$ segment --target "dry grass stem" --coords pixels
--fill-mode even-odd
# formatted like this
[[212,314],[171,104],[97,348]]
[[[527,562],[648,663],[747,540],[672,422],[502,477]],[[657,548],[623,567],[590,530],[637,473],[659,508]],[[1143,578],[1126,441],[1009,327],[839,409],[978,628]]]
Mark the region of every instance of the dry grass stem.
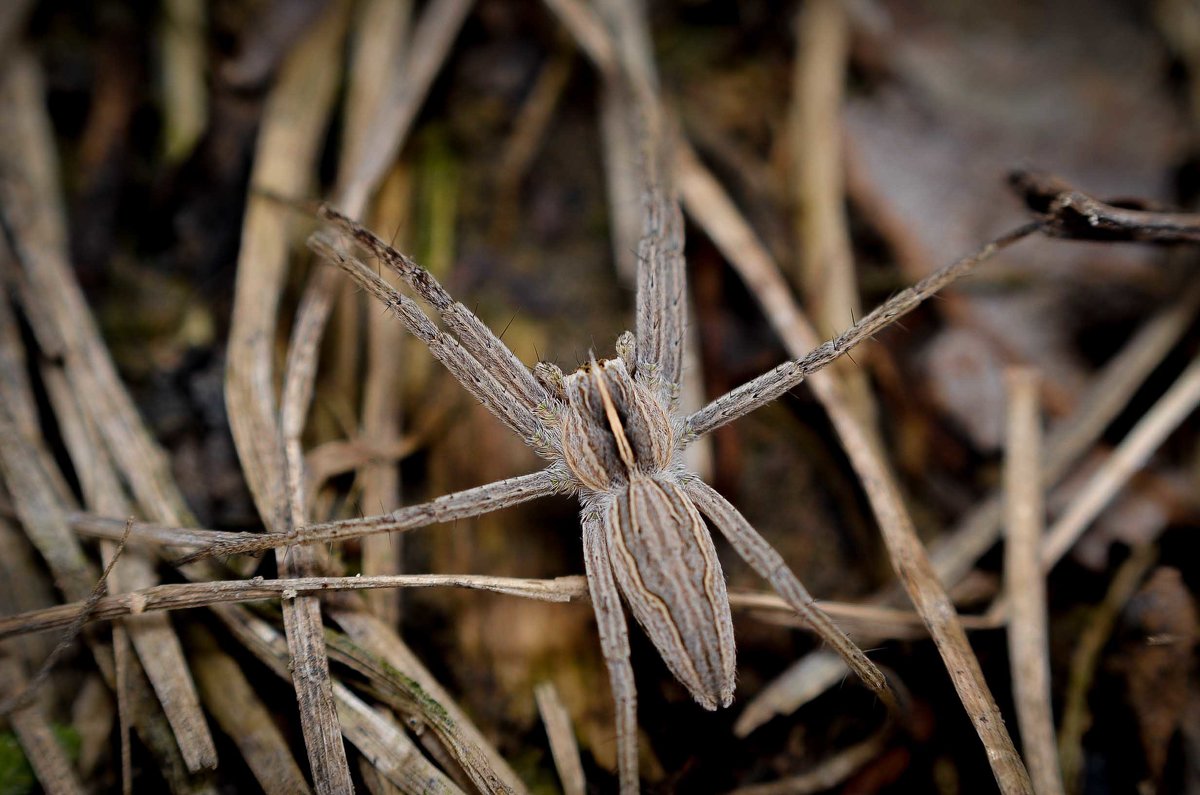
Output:
[[[178,638],[165,616],[140,616],[124,622],[122,635],[131,642],[154,689],[175,735],[190,772],[214,768],[218,762],[215,745],[203,716],[193,680]],[[92,420],[73,392],[64,369],[47,363],[42,369],[42,378],[59,424],[59,428],[88,507],[109,513],[129,515],[131,509],[120,481]],[[132,533],[132,520],[128,519],[116,545],[109,539],[101,542],[101,553],[108,566],[115,566],[109,579],[110,591],[128,591],[151,587],[159,582],[155,559],[143,549],[125,550]]]
[[[513,122],[513,128],[506,141],[498,164],[495,189],[497,210],[492,225],[492,239],[508,239],[517,225],[521,185],[529,171],[549,129],[573,69],[574,53],[567,46],[552,54],[539,72],[536,80]],[[606,167],[612,158],[606,158]]]
[[[362,149],[374,119],[379,115],[382,101],[390,87],[404,80],[404,66],[408,52],[413,3],[401,0],[397,2],[370,2],[354,3],[346,46],[348,53],[345,94],[342,110],[341,140],[338,153],[338,180],[345,180],[364,154]],[[361,369],[361,353],[368,344],[364,338],[370,316],[364,315],[365,301],[342,282],[330,279],[329,289],[336,293],[333,328],[326,350],[327,369],[322,380],[322,391],[341,404],[345,415],[341,421],[348,428],[352,425],[355,400],[370,381],[370,371],[364,384]],[[362,206],[351,208],[357,216],[367,211],[370,197],[359,191]],[[338,190],[359,190],[356,186],[345,185]],[[310,494],[310,500],[319,496]]]
[[[848,327],[862,314],[853,252],[846,216],[841,114],[849,51],[850,26],[847,12],[840,0],[821,0],[805,4],[795,17],[797,44],[788,127],[793,193],[796,260],[794,266],[814,329],[822,339]],[[865,426],[874,430],[877,411],[866,372],[847,360],[834,367],[851,409]]]
[[68,625],[66,630],[49,656],[45,659],[32,679],[20,692],[5,698],[0,704],[0,715],[5,715],[30,705],[39,687],[45,683],[58,660],[71,648],[85,624],[89,621],[96,606],[105,593],[109,576],[115,564],[124,550],[129,531],[115,550],[92,591],[80,607],[78,612]]
[[1056,751],[1052,708],[1044,576],[1039,563],[1039,547],[1045,523],[1042,478],[1039,468],[1042,453],[1041,449],[1039,377],[1036,371],[1014,367],[1007,373],[1008,397],[1008,441],[1004,476],[1006,525],[1005,558],[1005,589],[1012,609],[1007,626],[1014,695],[1022,744],[1035,792],[1039,795],[1059,795],[1063,791]]
[[13,257],[6,240],[0,238],[0,379],[3,383],[2,389],[12,418],[19,431],[32,441],[41,437],[33,388],[29,375],[28,362],[17,318],[14,314],[9,293],[9,282],[16,275],[18,266]]
[[[59,499],[48,476],[36,465],[36,459],[10,421],[4,405],[0,402],[0,466],[4,472],[6,484],[13,494],[16,511],[30,540],[41,552],[57,583],[67,596],[81,602],[86,599],[96,578],[76,541],[61,537],[63,515],[59,507]],[[119,705],[127,693],[134,696],[137,705],[122,712],[123,719],[136,726],[142,739],[157,757],[167,778],[188,791],[185,765],[171,727],[154,701],[154,696],[142,672],[126,651],[124,629],[115,632],[115,671],[109,650],[95,638],[89,639],[93,652],[110,685],[117,688]],[[77,603],[75,611],[62,626],[66,626],[78,614],[82,605]],[[50,543],[50,555],[40,548],[39,543]]]
[[[412,44],[409,39],[413,9],[411,3],[382,1],[359,4],[354,22],[354,43],[345,113],[344,141],[339,156],[339,178],[346,180],[371,153],[365,149],[372,137],[382,140],[390,134],[402,139],[406,131],[379,126],[389,109],[382,104],[391,91],[410,77],[405,70]],[[400,434],[400,368],[396,367],[395,356],[401,350],[403,332],[387,319],[372,311],[367,316],[367,361],[363,388],[361,428],[365,437],[386,443]],[[339,385],[337,392],[353,395],[357,379],[363,306],[363,298],[329,273],[319,272],[316,277],[322,288],[338,292],[338,354],[334,356],[332,382]],[[361,469],[362,503],[386,511],[399,506],[399,469],[393,462],[381,461]],[[361,567],[365,574],[394,574],[399,572],[399,548],[392,539],[372,537],[363,541]],[[368,171],[338,188],[338,201],[344,200],[355,216],[366,212],[369,194],[384,175]],[[368,595],[369,604],[395,624],[400,618],[397,592],[376,592]],[[312,471],[308,479],[315,481],[309,500],[316,498],[315,486],[324,478]]]
[[1151,455],[1163,442],[1192,412],[1200,401],[1200,357],[1191,363],[1162,397],[1138,422],[1112,454],[1096,471],[1048,531],[1042,547],[1041,560],[1044,569],[1049,569],[1067,552],[1087,527],[1112,500],[1134,474],[1145,465]]
[[768,783],[743,787],[731,791],[728,795],[806,795],[835,789],[883,752],[892,738],[894,732],[891,722],[882,729],[866,739],[848,747],[804,773]]
[[339,75],[327,66],[340,60],[334,54],[340,42],[340,20],[336,8],[300,43],[285,62],[265,105],[256,144],[250,191],[243,220],[228,346],[225,395],[230,425],[246,478],[260,515],[269,528],[275,523],[283,497],[283,475],[274,389],[274,344],[279,304],[287,267],[293,217],[289,209],[267,197],[272,196],[304,196],[328,119]]
[[338,633],[329,633],[331,658],[353,670],[365,680],[362,689],[378,701],[405,716],[419,730],[427,730],[435,737],[470,780],[472,786],[482,792],[509,793],[524,793],[526,788],[517,780],[513,787],[509,766],[493,767],[491,760],[495,756],[486,745],[476,742],[477,733],[464,730],[442,703],[416,682],[398,671],[376,654]]
[[[31,574],[40,569],[34,551],[17,526],[0,518],[0,608],[5,614],[12,615],[32,611],[57,604],[60,600],[53,591],[53,587],[46,577]],[[18,644],[9,651],[21,658],[27,670],[38,664],[52,652],[55,644],[51,637],[43,637]]]
[[120,623],[113,626],[112,640],[113,660],[113,685],[117,703],[122,789],[123,795],[132,795],[132,761],[131,728],[133,724],[132,706],[130,702],[131,678],[131,648],[126,630]]
[[[285,595],[282,601],[283,620],[291,663],[292,677],[299,701],[301,721],[316,789],[321,793],[352,792],[353,784],[343,742],[325,643],[321,604],[317,597]],[[314,388],[318,347],[333,303],[334,291],[319,278],[309,282],[302,300],[289,345],[280,410],[280,426],[286,500],[279,509],[288,532],[307,521],[303,468],[303,454],[300,441]],[[276,550],[277,567],[284,576],[310,576],[317,571],[317,550],[311,546]]]
[[[396,125],[388,126],[376,122],[389,91],[396,92],[395,87],[410,78],[405,68],[413,46],[410,37],[412,23],[413,3],[408,0],[370,0],[356,5],[351,25],[351,47],[344,112],[344,140],[339,152],[338,174],[347,180],[357,166],[373,155],[368,148],[372,132],[382,138],[389,129],[396,135]],[[366,200],[382,176],[379,171],[363,172],[361,185],[349,185],[338,191],[340,203],[357,216],[366,209]],[[352,200],[351,194],[362,196],[361,200]],[[382,168],[390,168],[390,160],[382,164]],[[398,113],[393,107],[389,112]]]
[[594,65],[599,72],[607,78],[617,65],[617,56],[613,42],[603,23],[592,8],[579,0],[546,0],[546,4],[568,31],[576,44]]
[[[298,466],[287,466],[285,430],[275,414],[273,343],[279,301],[288,259],[289,220],[286,209],[253,194],[247,203],[238,268],[226,374],[226,401],[235,443],[260,515],[270,528],[283,529],[302,523],[303,503],[288,491],[289,479],[299,484]],[[260,130],[251,182],[257,189],[285,196],[304,195],[340,75],[328,65],[338,62],[345,27],[346,5],[338,2],[329,8],[290,54],[269,97]],[[332,694],[325,654],[319,604],[308,600],[288,600],[283,609],[288,643],[294,656],[294,676],[305,743],[318,792],[353,791]],[[293,405],[304,398],[303,372],[292,376],[292,415],[301,410]],[[298,564],[303,571],[312,552],[302,552]]]
[[62,513],[58,496],[37,464],[38,458],[17,429],[5,405],[0,405],[0,469],[13,501],[15,510],[30,541],[39,552],[52,573],[59,588],[70,600],[79,601],[86,599],[99,574],[86,558],[78,540],[70,530]]
[[254,688],[235,659],[221,651],[215,639],[207,629],[195,625],[190,628],[188,637],[192,660],[196,662],[196,682],[205,707],[228,737],[237,745],[256,780],[266,795],[302,795],[311,791],[272,715],[260,701]]
[[[929,637],[928,628],[920,615],[913,611],[867,604],[835,602],[822,600],[818,603],[822,610],[837,620],[839,625],[853,638],[890,639],[912,639]],[[753,612],[758,618],[789,626],[804,626],[803,621],[787,603],[775,594],[740,592],[729,593],[731,606]],[[989,617],[967,615],[959,617],[964,628],[970,630],[997,629],[1001,624]]]
[[[1041,467],[1044,488],[1056,483],[1091,448],[1149,375],[1159,364],[1192,323],[1200,306],[1200,280],[1194,280],[1184,291],[1179,300],[1164,309],[1142,326],[1126,344],[1104,367],[1087,389],[1074,412],[1051,428],[1046,439]],[[940,579],[949,586],[959,582],[972,568],[978,559],[999,540],[1003,514],[1001,493],[997,492],[989,496],[963,518],[952,531],[931,546],[930,555]]]
[[[544,601],[566,602],[586,597],[586,585],[581,577],[575,576],[546,580],[494,577],[482,575],[392,575],[388,576],[308,577],[271,580],[260,578],[245,580],[162,584],[138,591],[101,597],[87,614],[87,621],[100,621],[157,611],[188,609],[224,603],[296,598],[330,592],[404,588],[456,587],[495,592]],[[72,603],[0,618],[0,638],[66,627],[81,614],[85,603]]]
[[845,679],[848,670],[839,656],[828,650],[820,650],[803,657],[766,685],[744,708],[734,725],[734,735],[742,739],[775,717],[793,712],[798,706],[810,701]]
[[365,788],[372,795],[405,795],[398,787],[380,773],[369,760],[360,757],[358,769]]
[[795,18],[797,41],[789,119],[789,139],[795,221],[796,264],[815,328],[824,337],[850,326],[861,312],[850,240],[844,209],[844,171],[841,135],[841,114],[849,45],[849,23],[845,9],[837,0],[822,0],[805,4]]
[[335,190],[338,205],[347,210],[352,217],[359,215],[395,160],[430,87],[445,60],[450,48],[473,4],[471,0],[435,0],[426,6],[412,33],[411,44],[403,70],[403,79],[395,81],[372,117],[368,130],[364,133],[358,157],[352,169],[342,173],[343,186]]
[[102,766],[112,762],[113,739],[117,725],[116,703],[103,678],[99,673],[93,671],[88,674],[77,691],[71,703],[70,724],[79,735],[79,747],[76,766],[82,780],[93,780]]
[[[687,208],[732,263],[757,298],[791,355],[799,357],[729,393],[687,419],[689,426],[698,436],[757,406],[771,401],[879,331],[1004,247],[1036,231],[1036,226],[1024,226],[995,240],[980,251],[938,271],[911,288],[901,292],[834,339],[816,348],[816,332],[796,305],[764,247],[717,183],[691,154],[685,153],[678,160],[680,186]],[[851,412],[839,381],[824,374],[812,380],[813,389],[829,414],[871,504],[898,575],[919,614],[925,619],[967,712],[986,748],[1002,792],[1028,792],[1028,779],[952,605],[934,573],[874,434]]]
[[[478,755],[462,753],[457,757],[461,764],[473,764],[478,759],[482,760],[479,770],[468,778],[485,781],[489,775],[498,778],[506,789],[517,794],[526,790],[520,779],[446,690],[434,677],[397,634],[387,631],[378,618],[362,610],[332,610],[332,616],[352,641],[384,661],[403,676],[407,677],[429,696],[428,704],[437,706],[448,717],[450,725],[461,739],[449,746],[464,749],[477,749]],[[583,577],[569,577],[545,583],[547,589],[566,591],[573,588],[578,591],[586,586]],[[522,596],[533,594],[514,590],[501,592]],[[567,594],[563,601],[574,597]],[[541,598],[539,593],[531,598]]]
[[[586,579],[576,575],[547,579],[512,578],[483,575],[387,575],[234,580],[167,584],[101,597],[87,615],[87,622],[106,621],[156,612],[199,608],[216,604],[260,601],[336,592],[451,587],[480,590],[546,602],[570,602],[588,599]],[[856,635],[878,638],[911,638],[927,636],[927,629],[918,614],[908,611],[857,604],[823,601],[819,607]],[[83,608],[82,603],[68,603],[0,618],[0,639],[67,627]],[[789,603],[774,593],[730,592],[730,606],[766,617],[787,618],[787,625],[808,626]],[[395,634],[374,623],[369,631],[360,627],[359,640],[365,644],[384,643],[375,652],[390,659],[394,654],[380,649],[397,649]],[[964,627],[977,630],[998,628],[999,624],[987,617],[963,616]],[[355,612],[341,609],[334,612],[341,624],[356,624]],[[433,684],[422,684],[432,690]]]
[[[688,417],[687,425],[691,435],[701,436],[755,409],[775,400],[899,319],[1000,251],[1038,231],[1039,224],[1031,223],[1016,228],[995,238],[971,254],[935,272],[886,301],[850,328],[801,357],[785,363],[737,388]],[[733,246],[733,241],[746,242],[739,226],[730,227],[729,234],[714,228],[709,230],[718,246],[733,264],[742,259]],[[690,211],[704,224],[695,200],[688,198],[689,190],[681,176],[681,188]],[[747,285],[757,293],[762,282],[747,280]],[[773,319],[773,312],[766,309],[768,317]],[[798,310],[791,317],[799,317]]]
[[311,496],[314,491],[318,491],[333,477],[360,469],[369,469],[392,464],[403,460],[420,448],[422,439],[414,435],[380,440],[368,436],[356,439],[327,441],[310,449],[305,454],[306,492]]
[[5,652],[0,658],[0,684],[6,705],[5,716],[23,749],[38,782],[47,795],[81,795],[86,791],[80,781],[66,752],[55,737],[50,724],[40,706],[30,702],[26,695],[31,694],[36,684],[25,682],[20,661]]
[[[460,791],[445,775],[430,764],[418,751],[406,735],[345,686],[335,681],[332,688],[342,733],[381,773],[404,791],[419,791],[445,793]],[[288,642],[271,625],[250,615],[244,610],[235,606],[225,605],[216,608],[216,612],[230,631],[257,657],[280,677],[290,681],[289,658]]]
[[[363,437],[380,442],[398,441],[402,420],[402,368],[396,365],[405,356],[405,331],[384,313],[370,311],[367,316],[366,371],[362,387],[361,422]],[[363,5],[360,14],[361,59],[383,63],[381,68],[368,69],[356,68],[353,86],[358,92],[364,118],[347,127],[360,139],[371,132],[366,113],[378,116],[381,101],[386,97],[390,83],[359,75],[379,74],[397,81],[404,79],[403,67],[411,48],[408,36],[413,11],[412,4],[379,0]],[[381,183],[374,202],[373,221],[381,228],[394,229],[397,238],[408,240],[413,190],[410,169],[398,164]],[[399,507],[401,483],[398,462],[382,460],[359,468],[363,505],[371,506],[371,510],[388,511]],[[375,535],[362,541],[361,566],[364,574],[396,574],[401,571],[403,540]],[[367,605],[393,627],[400,621],[400,592],[377,591],[367,595]],[[364,298],[343,285],[343,304],[362,309]],[[345,174],[358,159],[347,145],[340,170]],[[342,357],[349,363],[356,361],[355,355]],[[360,318],[356,314],[342,326]],[[394,275],[386,277],[395,285]]]
[[337,700],[339,720],[346,737],[375,769],[402,792],[416,792],[440,795],[463,794],[462,790],[441,771],[427,761],[403,730],[340,683],[334,683],[334,693]]
[[550,744],[555,766],[558,772],[564,795],[585,795],[587,788],[577,743],[569,714],[552,682],[544,681],[537,685],[534,692],[538,707]]
[[[415,445],[415,439],[401,439],[402,411],[402,368],[397,366],[397,359],[403,359],[407,343],[404,330],[383,312],[371,311],[367,321],[366,373],[363,388],[361,424],[364,438],[396,444],[406,441]],[[362,484],[362,504],[383,512],[393,510],[401,505],[401,480],[398,460],[382,459],[360,468],[359,479]],[[412,190],[409,170],[397,168],[380,189],[375,205],[375,217],[380,224],[397,228],[397,234],[407,234]],[[367,538],[362,542],[361,567],[364,575],[390,575],[402,572],[403,539],[381,535]],[[399,626],[401,611],[401,592],[378,591],[367,595],[367,604],[388,626]],[[355,300],[363,300],[355,293]]]
[[63,359],[74,392],[88,397],[89,413],[119,472],[126,480],[140,507],[157,519],[183,525],[191,520],[183,499],[173,481],[166,455],[142,424],[134,404],[123,385],[71,267],[54,135],[44,103],[44,90],[39,69],[26,53],[14,56],[5,75],[3,100],[12,111],[0,119],[4,179],[0,181],[0,199],[6,228],[14,231],[14,249],[24,274],[21,302],[28,315],[40,318],[55,355]]

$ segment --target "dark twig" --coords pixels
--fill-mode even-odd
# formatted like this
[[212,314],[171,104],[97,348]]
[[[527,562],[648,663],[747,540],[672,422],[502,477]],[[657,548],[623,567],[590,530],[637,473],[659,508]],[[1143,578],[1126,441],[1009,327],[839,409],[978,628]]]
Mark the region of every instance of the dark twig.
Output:
[[1031,171],[1015,171],[1009,177],[1010,184],[1043,223],[1043,232],[1049,235],[1078,240],[1111,241],[1138,241],[1163,243],[1200,242],[1200,215],[1190,213],[1164,212],[1152,208],[1148,202],[1123,200],[1102,201],[1080,191],[1061,179],[1047,173]]

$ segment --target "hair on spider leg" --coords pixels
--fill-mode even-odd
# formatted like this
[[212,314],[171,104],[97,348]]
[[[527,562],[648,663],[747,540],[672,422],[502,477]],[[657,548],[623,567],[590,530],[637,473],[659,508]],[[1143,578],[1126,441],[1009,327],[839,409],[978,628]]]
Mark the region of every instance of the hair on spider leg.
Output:
[[498,336],[498,338],[502,341],[506,333],[519,314],[519,310],[515,311],[510,319]]
[[281,568],[287,568],[291,566],[293,562],[292,559],[292,554],[296,547],[294,546],[286,546],[284,553]]
[[392,317],[399,318],[401,312],[400,310],[401,296],[397,296],[397,298],[388,300],[384,302],[385,313],[390,313]]

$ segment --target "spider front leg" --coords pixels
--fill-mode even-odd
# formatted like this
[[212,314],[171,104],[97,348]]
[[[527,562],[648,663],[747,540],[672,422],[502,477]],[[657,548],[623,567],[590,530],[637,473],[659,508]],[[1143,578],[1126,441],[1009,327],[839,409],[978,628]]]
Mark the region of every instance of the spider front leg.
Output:
[[594,507],[588,507],[581,518],[585,569],[605,663],[608,670],[615,708],[620,789],[622,795],[637,793],[639,788],[637,745],[636,690],[631,664],[628,631],[620,596],[614,577],[600,518]]
[[757,532],[737,509],[715,490],[697,477],[689,477],[682,482],[685,492],[701,512],[710,519],[736,550],[812,628],[821,638],[838,652],[853,671],[891,708],[896,708],[895,697],[883,674],[816,603],[814,599],[775,549]]
[[408,284],[410,288],[431,305],[468,352],[501,383],[511,398],[532,409],[547,402],[548,394],[531,372],[491,329],[464,305],[453,298],[430,272],[420,266],[407,256],[393,248],[365,227],[326,205],[322,207],[319,214],[361,245]]
[[[309,238],[309,246],[318,254],[342,269],[363,289],[377,298],[400,319],[410,333],[425,344],[430,351],[465,388],[486,408],[539,453],[548,456],[558,443],[557,432],[540,415],[539,406],[551,401],[540,384],[526,371],[529,378],[542,396],[543,403],[534,404],[524,398],[507,375],[519,362],[509,367],[487,367],[463,344],[451,334],[442,332],[421,310],[413,300],[399,293],[363,262],[345,251],[323,233],[319,232]],[[490,352],[499,356],[500,352],[493,347]],[[508,352],[508,357],[515,360],[515,356]]]
[[933,273],[886,301],[845,331],[821,345],[803,357],[785,362],[723,395],[684,419],[683,444],[688,443],[777,399],[879,332],[1005,248],[1031,235],[1040,229],[1039,223],[1030,223],[1002,234],[971,254]]

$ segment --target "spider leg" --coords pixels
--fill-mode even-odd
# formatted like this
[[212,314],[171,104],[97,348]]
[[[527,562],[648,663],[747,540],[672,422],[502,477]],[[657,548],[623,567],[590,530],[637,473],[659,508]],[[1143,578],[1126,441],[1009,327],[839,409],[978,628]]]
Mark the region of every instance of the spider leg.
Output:
[[472,517],[563,491],[567,479],[557,468],[551,467],[540,471],[452,493],[421,504],[403,507],[387,514],[309,525],[288,533],[228,533],[229,538],[208,545],[179,560],[179,565],[210,557],[260,552],[289,545],[339,541],[379,533],[407,531],[432,524]]
[[[610,42],[621,42],[621,46],[611,46],[611,54],[600,71],[605,78],[607,92],[639,148],[637,187],[642,191],[643,228],[637,251],[635,330],[637,342],[637,380],[654,391],[666,406],[674,406],[681,375],[686,318],[686,272],[683,254],[683,218],[672,182],[673,132],[660,100],[648,18],[636,2],[601,3],[597,8],[598,35],[607,34]],[[563,18],[568,16],[558,2],[550,4]],[[580,21],[579,14],[571,14],[575,21]]]
[[701,512],[706,515],[730,542],[739,555],[787,601],[821,638],[840,654],[852,670],[892,709],[896,704],[894,696],[882,673],[816,603],[814,599],[775,549],[758,533],[735,507],[716,491],[698,478],[686,478],[683,483],[684,490]]
[[615,707],[620,788],[621,795],[636,795],[639,789],[637,746],[636,689],[630,659],[630,650],[627,626],[619,592],[613,574],[599,515],[586,510],[582,518],[584,558],[589,590],[598,627],[604,660],[608,670]]
[[355,221],[328,206],[322,206],[319,215],[368,250],[387,266],[438,313],[465,349],[507,389],[511,396],[531,411],[541,404],[547,404],[549,396],[531,372],[491,329],[463,304],[454,300],[434,276]]
[[889,299],[838,336],[826,342],[805,356],[782,364],[718,398],[685,419],[684,443],[706,434],[778,398],[861,343],[867,340],[1003,249],[1039,230],[1038,223],[1030,223],[1014,229],[992,240],[971,254],[935,272]]
[[[318,233],[309,238],[309,245],[318,254],[339,266],[362,287],[394,311],[410,333],[426,344],[430,351],[465,388],[488,410],[539,452],[543,452],[558,443],[558,435],[538,415],[537,406],[513,390],[511,382],[503,379],[504,374],[484,364],[451,334],[442,332],[414,301],[398,292],[360,260],[345,252],[337,243]],[[540,394],[546,395],[544,388],[526,370],[529,380],[536,384]],[[508,352],[497,339],[495,343]],[[549,405],[550,399],[546,396],[544,403]]]
[[686,279],[683,255],[683,221],[678,201],[672,196],[668,196],[662,186],[651,185],[647,187],[644,205],[645,227],[638,251],[636,307],[637,371],[638,380],[658,392],[665,405],[673,405],[681,375],[686,314]]

